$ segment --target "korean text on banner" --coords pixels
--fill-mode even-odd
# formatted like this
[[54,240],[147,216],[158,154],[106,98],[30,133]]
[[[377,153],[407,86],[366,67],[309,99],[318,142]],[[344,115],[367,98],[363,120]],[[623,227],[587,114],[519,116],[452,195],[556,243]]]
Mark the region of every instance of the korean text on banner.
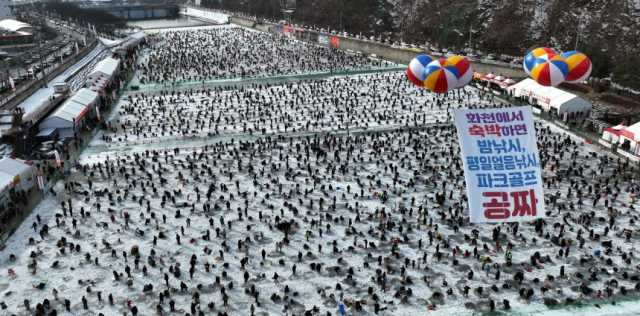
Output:
[[502,109],[476,110],[460,109],[454,110],[454,116],[460,142],[466,182],[471,222],[505,222],[526,221],[545,217],[543,187],[531,107],[515,107]]

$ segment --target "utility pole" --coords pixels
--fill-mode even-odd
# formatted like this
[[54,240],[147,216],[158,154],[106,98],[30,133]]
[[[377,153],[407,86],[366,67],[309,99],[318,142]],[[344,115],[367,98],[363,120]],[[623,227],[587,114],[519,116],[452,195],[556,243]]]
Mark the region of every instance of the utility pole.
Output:
[[40,40],[38,44],[38,49],[41,67],[42,68],[43,80],[45,89],[46,88],[48,88],[47,80],[46,75],[46,70],[43,61],[42,53],[41,48],[43,42],[42,39],[42,35],[46,33],[45,32],[46,23],[44,19],[44,6],[42,6],[42,11],[40,23],[41,28],[40,33],[42,34],[39,34]]

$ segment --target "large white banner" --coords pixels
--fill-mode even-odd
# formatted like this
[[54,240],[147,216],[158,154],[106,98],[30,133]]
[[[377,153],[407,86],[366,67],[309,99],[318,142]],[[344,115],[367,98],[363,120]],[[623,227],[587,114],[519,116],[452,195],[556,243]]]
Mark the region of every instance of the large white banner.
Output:
[[460,142],[468,196],[471,222],[511,222],[531,220],[545,216],[543,188],[531,106],[509,108],[480,110],[458,109],[453,112]]

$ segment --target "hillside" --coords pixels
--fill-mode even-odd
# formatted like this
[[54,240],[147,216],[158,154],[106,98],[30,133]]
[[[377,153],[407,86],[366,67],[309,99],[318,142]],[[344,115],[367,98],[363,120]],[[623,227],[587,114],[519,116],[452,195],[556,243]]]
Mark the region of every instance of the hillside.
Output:
[[426,42],[462,51],[468,44],[470,29],[472,45],[482,52],[521,55],[533,47],[545,45],[564,51],[573,49],[579,32],[579,50],[597,46],[618,60],[640,52],[640,29],[638,25],[640,18],[640,0],[481,0],[477,1],[459,0],[366,0],[362,1],[320,0],[203,0],[203,6],[249,13],[264,18],[278,20],[283,19],[282,7],[295,8],[291,23],[335,29],[341,27],[349,33],[388,38],[392,40],[422,45]]

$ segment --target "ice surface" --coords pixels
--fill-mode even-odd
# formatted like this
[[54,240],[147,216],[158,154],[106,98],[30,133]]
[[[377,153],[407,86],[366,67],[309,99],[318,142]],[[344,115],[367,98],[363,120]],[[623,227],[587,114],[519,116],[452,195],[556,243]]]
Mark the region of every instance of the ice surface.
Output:
[[[54,188],[57,196],[48,196],[5,245],[0,268],[16,272],[0,283],[0,297],[7,305],[6,314],[27,315],[22,301],[28,298],[33,306],[47,297],[60,313],[62,301],[52,301],[54,287],[71,305],[72,315],[121,315],[129,312],[124,303],[128,299],[144,315],[155,314],[159,291],[165,290],[164,273],[180,264],[181,276],[169,275],[170,288],[179,289],[182,281],[189,289],[172,292],[162,305],[167,312],[169,299],[190,314],[195,291],[201,295],[198,307],[206,316],[226,311],[229,315],[249,315],[252,303],[258,315],[301,315],[316,306],[321,314],[338,315],[338,305],[355,299],[363,304],[362,314],[348,307],[349,315],[373,315],[374,297],[367,293],[370,286],[383,310],[380,315],[470,314],[487,311],[491,298],[502,311],[502,299],[510,300],[510,315],[632,315],[637,309],[635,287],[640,277],[636,256],[637,214],[630,199],[638,192],[633,166],[547,122],[537,121],[548,215],[539,236],[531,223],[521,223],[513,236],[514,224],[468,224],[457,137],[448,119],[453,108],[494,108],[505,103],[470,87],[457,94],[438,97],[407,84],[400,72],[212,89],[208,97],[202,88],[171,95],[171,90],[128,94],[107,119],[113,129],[101,132],[66,179]],[[580,299],[586,306],[555,309],[544,305],[545,299],[557,299],[563,307],[567,298]],[[491,233],[500,227],[499,244],[513,253],[513,266],[506,266],[503,250],[497,250]],[[487,277],[479,260],[474,258],[473,230],[479,255],[490,259],[492,267]],[[571,246],[560,247],[551,241],[560,234],[560,225],[565,225],[562,238],[574,240]],[[286,235],[276,223],[293,221],[286,245],[276,248]],[[613,298],[594,296],[614,278]],[[81,247],[80,251],[60,253],[62,238]],[[72,199],[73,215],[64,215],[62,203]],[[582,297],[577,288],[581,282],[595,291]],[[534,289],[534,295],[529,300],[519,296],[519,289]],[[33,289],[32,284],[40,280],[51,281],[45,290]],[[140,250],[139,268],[135,270],[132,246]],[[532,266],[531,258],[538,251],[545,261]],[[188,275],[192,256],[197,256],[193,279]],[[260,305],[245,291],[254,285]],[[230,305],[223,307],[221,289],[224,285]],[[80,187],[65,191],[64,182],[76,182]],[[434,200],[435,193],[447,196],[442,206]],[[623,229],[632,231],[631,242],[624,241]],[[83,311],[80,297],[88,298],[89,310]],[[413,133],[396,131],[401,127],[418,127]],[[513,276],[520,271],[525,277],[520,286]],[[580,228],[585,242],[580,249],[577,234]],[[570,249],[569,256],[557,257],[560,250]],[[146,295],[142,289],[152,283],[153,291]],[[46,223],[49,235],[37,234]],[[499,265],[500,278],[496,281],[494,263]],[[465,284],[471,288],[468,299],[463,295]],[[386,202],[377,197],[384,190],[388,195]],[[27,265],[36,260],[36,275]],[[435,311],[428,311],[426,302],[436,304]],[[161,231],[167,237],[152,242]],[[125,274],[125,266],[131,267],[131,279]],[[438,237],[429,242],[428,230]],[[212,264],[210,272],[205,272],[205,262]],[[245,121],[254,134],[243,130]],[[248,258],[244,271],[239,261]],[[444,254],[438,261],[436,247]],[[123,275],[116,282],[113,271]],[[106,299],[113,293],[114,306]],[[611,241],[610,253],[603,243]],[[404,278],[401,270],[408,259]],[[384,273],[384,282],[375,279]],[[580,221],[592,213],[593,219]],[[628,298],[620,292],[624,285]],[[578,193],[584,205],[579,208]]]

